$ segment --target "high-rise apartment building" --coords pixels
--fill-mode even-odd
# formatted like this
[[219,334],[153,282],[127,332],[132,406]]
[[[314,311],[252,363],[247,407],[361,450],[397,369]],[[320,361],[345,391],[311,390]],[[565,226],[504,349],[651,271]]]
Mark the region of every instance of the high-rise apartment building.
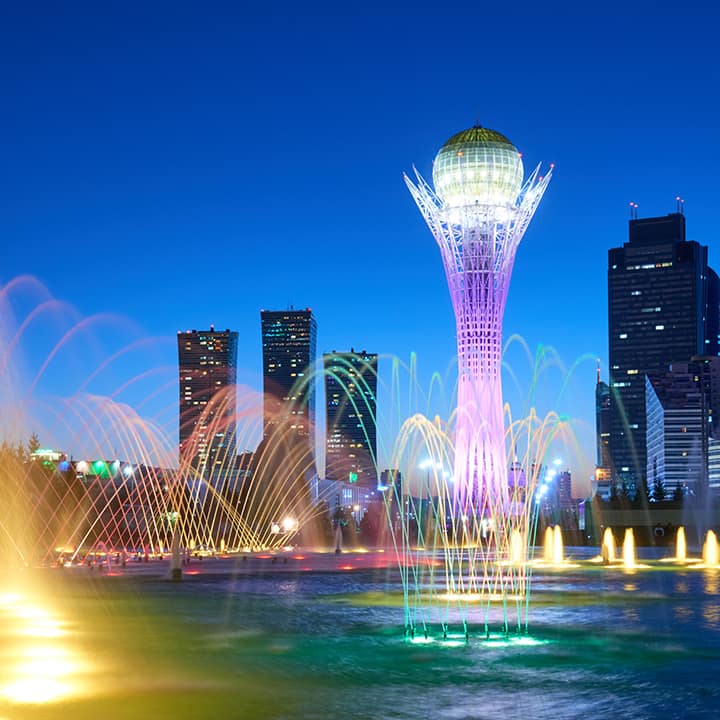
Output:
[[179,444],[181,465],[190,468],[210,482],[214,482],[221,472],[234,466],[236,451],[236,395],[238,334],[230,330],[216,331],[212,325],[208,331],[190,331],[178,333],[179,396]]
[[609,449],[615,479],[631,487],[637,486],[646,475],[647,458],[646,439],[645,374],[664,370],[673,361],[686,361],[696,354],[717,355],[720,317],[718,307],[718,277],[707,265],[707,247],[685,239],[685,216],[679,212],[662,217],[631,219],[629,225],[629,240],[621,247],[610,249],[608,259],[608,289],[610,388],[610,430]]
[[326,477],[360,484],[375,489],[378,483],[377,468],[376,406],[377,388],[377,355],[363,351],[356,353],[352,348],[350,352],[331,352],[323,355],[326,403]]
[[261,310],[261,320],[263,365],[264,415],[264,439],[281,426],[284,431],[293,431],[298,436],[307,438],[307,443],[313,455],[315,448],[315,379],[313,369],[316,357],[317,324],[310,308],[298,310],[292,309],[277,311]]

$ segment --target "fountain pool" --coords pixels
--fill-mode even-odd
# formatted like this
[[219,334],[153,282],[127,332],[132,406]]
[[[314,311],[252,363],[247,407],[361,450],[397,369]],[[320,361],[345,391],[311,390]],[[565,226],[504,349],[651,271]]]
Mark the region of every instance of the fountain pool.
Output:
[[[4,574],[0,586],[0,717],[16,719],[241,717],[264,718],[488,718],[522,710],[537,717],[578,718],[716,717],[720,694],[720,572],[654,565],[647,570],[586,564],[558,572],[534,570],[530,634],[481,640],[402,638],[402,584],[391,558],[375,554],[295,554],[276,562],[266,555],[247,559],[208,559],[188,566],[183,584],[167,581],[168,563],[142,564],[101,574],[83,567]],[[586,549],[568,548],[568,554],[582,562],[591,556]]]

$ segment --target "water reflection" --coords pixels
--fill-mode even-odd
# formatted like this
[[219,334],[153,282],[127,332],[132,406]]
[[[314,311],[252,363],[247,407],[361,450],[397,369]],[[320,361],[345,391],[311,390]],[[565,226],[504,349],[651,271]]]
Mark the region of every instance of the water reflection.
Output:
[[640,623],[640,615],[636,608],[623,608],[622,615],[625,620],[630,623]]
[[708,603],[703,610],[703,618],[707,627],[711,629],[718,629],[720,626],[720,605],[716,603]]
[[677,605],[674,609],[674,617],[677,622],[682,623],[687,623],[691,621],[693,617],[693,613],[692,609],[686,606],[681,605]]
[[0,701],[16,704],[38,704],[55,702],[79,695],[81,691],[80,679],[88,671],[89,665],[69,641],[67,627],[61,618],[26,595],[17,593],[2,593],[0,597],[0,659],[2,674],[0,678]]

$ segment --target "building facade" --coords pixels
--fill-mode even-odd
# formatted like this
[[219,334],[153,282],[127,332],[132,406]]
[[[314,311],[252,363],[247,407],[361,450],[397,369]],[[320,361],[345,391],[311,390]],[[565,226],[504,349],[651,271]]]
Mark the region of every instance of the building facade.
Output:
[[609,385],[600,379],[600,368],[598,364],[595,394],[596,443],[596,466],[599,468],[609,468],[611,465],[610,450],[610,390]]
[[296,310],[292,309],[277,311],[261,310],[261,323],[263,364],[264,420],[264,436],[265,440],[277,429],[288,430],[305,441],[314,457],[315,445],[315,389],[314,364],[316,359],[317,325],[311,309]]
[[717,465],[720,428],[716,428],[720,398],[720,357],[695,357],[689,362],[671,364],[665,373],[651,373],[646,376],[647,456],[648,489],[653,499],[671,498],[677,494],[705,497],[708,489],[716,493],[719,478]]
[[212,325],[210,330],[179,332],[177,336],[179,377],[179,445],[181,466],[212,482],[226,469],[234,467],[236,451],[236,399],[238,334],[230,330],[216,331]]
[[345,481],[376,489],[378,484],[376,414],[377,400],[377,354],[352,351],[332,353],[323,354],[326,406],[326,478]]
[[671,362],[688,360],[697,354],[718,355],[718,277],[707,265],[707,247],[685,238],[685,216],[679,212],[667,216],[629,220],[629,241],[621,247],[610,249],[608,259],[608,295],[610,382],[610,426],[609,449],[614,481],[626,485],[631,492],[647,477],[645,374],[664,371]]
[[672,365],[667,373],[647,375],[646,380],[647,451],[647,474],[648,488],[652,498],[657,500],[682,495],[697,495],[705,492],[707,480],[707,410],[704,396],[697,377],[685,362]]

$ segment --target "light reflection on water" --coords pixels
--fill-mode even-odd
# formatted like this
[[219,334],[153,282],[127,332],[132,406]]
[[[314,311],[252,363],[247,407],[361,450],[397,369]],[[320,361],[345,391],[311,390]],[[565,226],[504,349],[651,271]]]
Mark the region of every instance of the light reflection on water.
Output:
[[706,626],[711,629],[716,629],[720,628],[720,604],[714,603],[708,603],[704,605],[703,616]]
[[2,666],[0,678],[0,699],[15,704],[40,704],[60,701],[86,692],[78,682],[87,674],[89,664],[72,645],[68,638],[68,631],[63,621],[45,606],[39,604],[37,599],[25,593],[7,593],[0,594],[0,655]]

